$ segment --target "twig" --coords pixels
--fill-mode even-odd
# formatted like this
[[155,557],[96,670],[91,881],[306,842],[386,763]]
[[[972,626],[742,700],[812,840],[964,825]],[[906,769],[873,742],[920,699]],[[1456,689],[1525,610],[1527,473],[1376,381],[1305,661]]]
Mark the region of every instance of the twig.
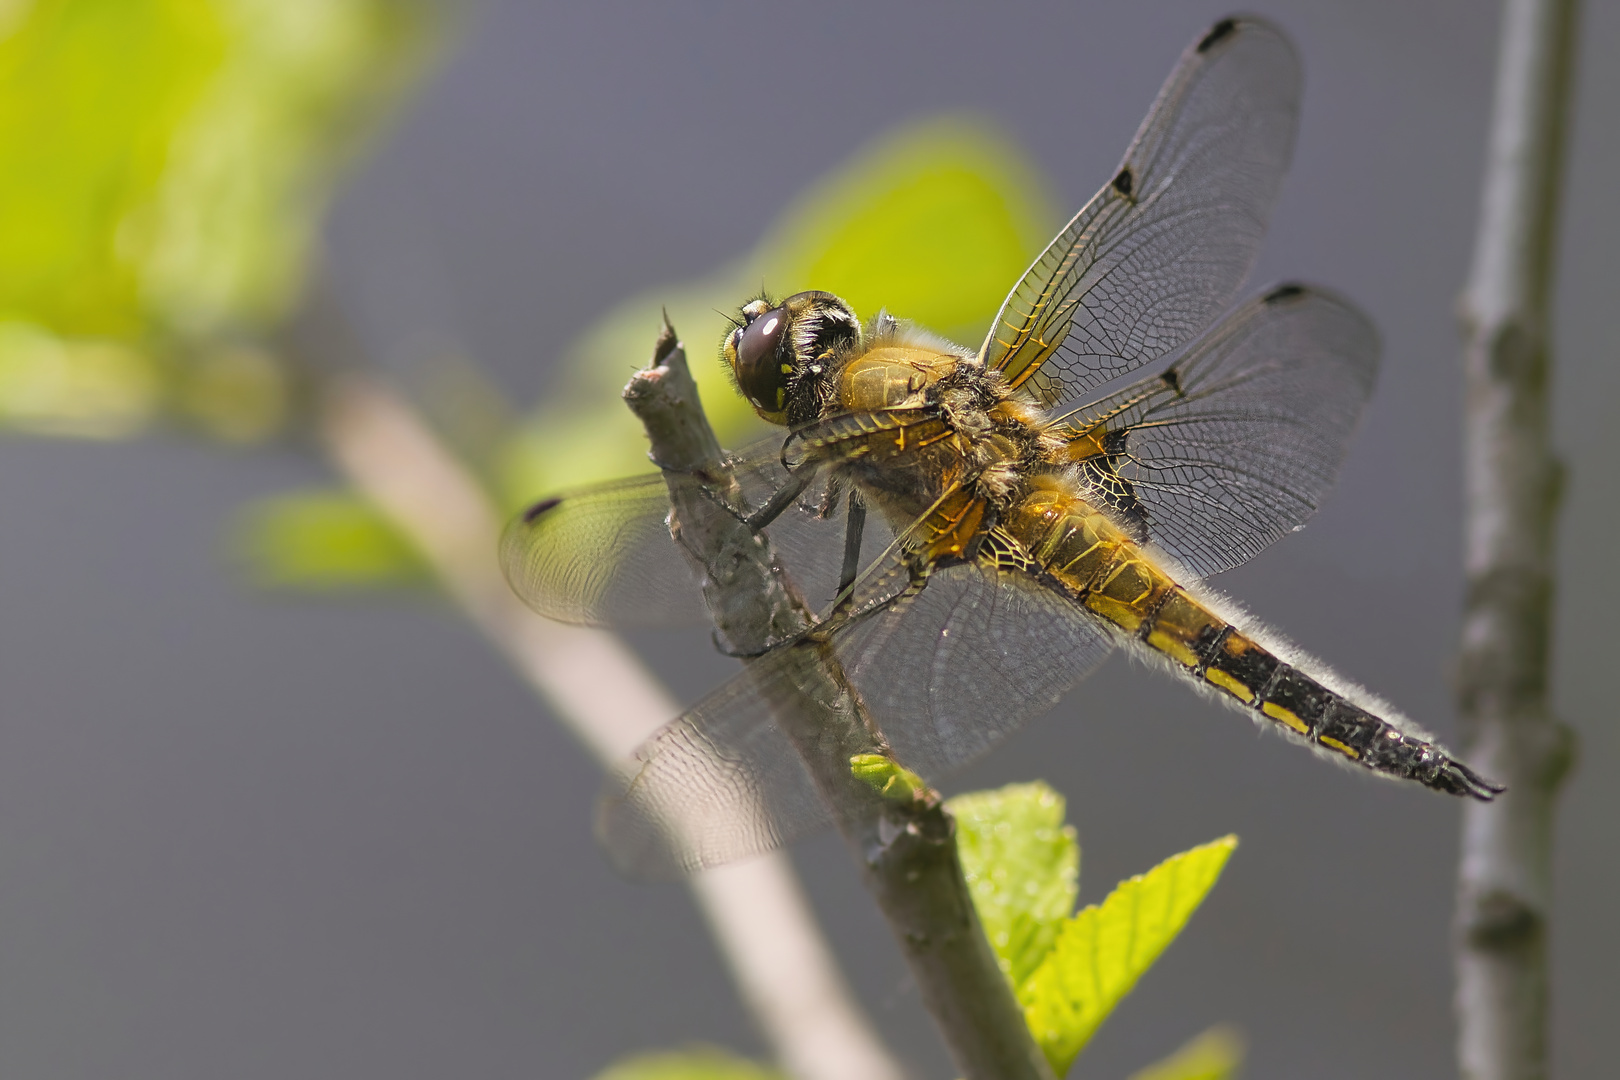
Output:
[[1473,265],[1462,305],[1465,334],[1465,565],[1468,587],[1458,669],[1458,696],[1468,757],[1485,773],[1508,784],[1508,793],[1495,803],[1465,806],[1458,898],[1457,991],[1460,1072],[1466,1080],[1540,1080],[1547,1075],[1547,947],[1555,796],[1573,756],[1573,735],[1549,710],[1547,695],[1553,580],[1553,528],[1561,485],[1561,467],[1550,451],[1547,395],[1549,295],[1569,100],[1576,5],[1573,0],[1505,0],[1490,140]]
[[[925,790],[910,798],[885,799],[851,773],[852,756],[888,751],[829,646],[811,640],[787,647],[804,650],[794,686],[778,679],[760,687],[770,701],[774,718],[791,739],[821,792],[837,810],[842,830],[913,971],[925,1003],[940,1026],[960,1068],[970,1080],[1050,1080],[1052,1072],[1029,1033],[1009,985],[982,930],[957,857],[953,822],[933,792]],[[674,534],[705,569],[705,588],[717,628],[736,649],[754,653],[807,627],[811,616],[776,571],[769,545],[698,487],[726,487],[728,480],[718,443],[704,415],[680,342],[666,321],[651,366],[634,376],[624,396],[647,430],[654,458],[666,467],[674,510]]]
[[[613,634],[552,624],[528,611],[511,592],[497,567],[498,516],[480,488],[403,400],[369,379],[349,374],[333,381],[320,416],[321,433],[332,457],[347,478],[415,543],[455,602],[604,766],[618,763],[679,709],[630,651]],[[744,999],[783,1067],[800,1080],[899,1080],[902,1072],[860,1014],[816,926],[788,859],[777,854],[696,875],[690,886]]]

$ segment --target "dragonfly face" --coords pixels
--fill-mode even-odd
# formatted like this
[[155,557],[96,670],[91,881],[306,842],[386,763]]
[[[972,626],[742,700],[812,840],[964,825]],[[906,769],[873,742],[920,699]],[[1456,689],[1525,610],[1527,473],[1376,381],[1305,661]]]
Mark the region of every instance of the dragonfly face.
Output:
[[737,388],[763,419],[779,425],[802,423],[818,417],[829,392],[829,377],[846,355],[860,346],[861,324],[853,311],[839,298],[828,292],[808,291],[789,296],[778,305],[763,297],[743,305],[737,327],[722,342],[722,357],[733,375]]
[[[1298,59],[1284,35],[1261,19],[1224,19],[1189,46],[1110,180],[1050,244],[1011,291],[976,353],[879,314],[863,325],[846,303],[823,291],[749,301],[720,351],[757,413],[791,432],[734,458],[730,470],[748,505],[734,507],[776,547],[786,584],[819,607],[820,633],[902,764],[930,778],[963,764],[1051,705],[1118,645],[1149,653],[1269,728],[1343,763],[1440,791],[1489,801],[1498,791],[1395,712],[1233,609],[1200,581],[1243,562],[1308,519],[1331,484],[1376,372],[1378,335],[1356,307],[1320,288],[1288,283],[1231,306],[1252,262],[1292,147],[1299,85]],[[775,846],[830,817],[772,717],[772,687],[801,680],[806,649],[778,647],[648,741],[605,803],[599,831],[612,853],[636,872],[683,871]],[[669,534],[666,484],[656,475],[545,500],[509,528],[502,552],[509,580],[537,611],[570,621],[618,625],[703,617],[697,581]],[[658,816],[674,813],[684,829],[659,834]]]

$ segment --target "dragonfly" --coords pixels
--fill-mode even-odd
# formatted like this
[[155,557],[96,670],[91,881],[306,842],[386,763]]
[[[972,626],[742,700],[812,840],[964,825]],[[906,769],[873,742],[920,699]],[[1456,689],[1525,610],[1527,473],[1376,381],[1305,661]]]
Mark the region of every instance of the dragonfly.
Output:
[[[609,784],[597,833],[621,868],[656,876],[689,871],[777,846],[835,819],[779,726],[772,690],[803,677],[808,635],[836,656],[897,761],[931,781],[975,758],[1054,704],[1119,646],[1130,649],[1294,742],[1365,772],[1487,802],[1506,789],[1470,769],[1408,719],[1243,613],[1204,582],[1304,526],[1332,484],[1375,378],[1380,346],[1373,323],[1349,301],[1320,286],[1285,282],[1240,301],[1295,141],[1301,73],[1297,52],[1282,31],[1258,17],[1219,20],[1184,51],[1109,181],[1064,227],[1013,286],[976,352],[881,312],[865,322],[838,296],[817,290],[744,303],[719,350],[738,390],[762,418],[788,430],[728,459],[732,488],[712,495],[775,547],[782,581],[818,606],[814,628],[773,648],[651,738]],[[538,612],[568,622],[619,627],[704,619],[701,573],[674,540],[666,476],[651,474],[543,499],[517,518],[502,537],[502,564],[513,589]],[[672,814],[695,825],[659,830]]]

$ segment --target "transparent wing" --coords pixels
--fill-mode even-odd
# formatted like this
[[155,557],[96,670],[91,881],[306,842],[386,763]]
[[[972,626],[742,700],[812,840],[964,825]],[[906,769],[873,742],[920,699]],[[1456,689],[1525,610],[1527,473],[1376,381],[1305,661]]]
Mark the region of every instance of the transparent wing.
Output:
[[[669,483],[704,485],[696,476],[649,474],[585,488],[536,502],[507,526],[501,541],[501,563],[510,586],[537,612],[560,621],[598,626],[662,626],[703,622],[708,613],[701,594],[701,572],[671,535]],[[833,602],[843,558],[844,489],[828,466],[848,457],[895,452],[891,444],[936,438],[946,425],[931,410],[899,409],[841,414],[785,436],[773,436],[727,457],[729,483],[709,496],[741,513],[761,507],[793,480],[805,481],[795,500],[763,531],[790,586],[816,611]],[[868,536],[884,536],[882,523],[868,521]],[[801,461],[792,471],[782,462],[786,451]]]
[[1062,429],[1088,491],[1140,540],[1153,541],[1198,577],[1217,573],[1242,563],[1309,519],[1332,484],[1376,376],[1380,342],[1369,318],[1349,302],[1320,289],[1290,283],[1244,303],[1192,345],[1163,372],[1077,411]]
[[664,475],[650,474],[595,486],[539,501],[508,525],[501,540],[501,563],[508,581],[519,597],[541,614],[563,622],[591,625],[666,625],[699,622],[707,615],[697,570],[669,534],[670,501]]
[[[709,617],[701,592],[701,573],[671,536],[669,482],[699,484],[699,479],[655,473],[596,485],[539,501],[513,520],[502,535],[500,558],[507,580],[518,595],[539,613],[563,622],[604,626],[656,626],[701,623]],[[813,604],[831,600],[842,550],[838,491],[816,481],[767,530],[786,573]],[[759,506],[790,480],[790,472],[781,463],[783,437],[774,436],[728,457],[735,489],[714,496],[743,510]]]
[[[1052,707],[1064,691],[1095,669],[1113,647],[1110,633],[1090,615],[1021,574],[984,562],[937,571],[913,601],[858,623],[835,638],[833,653],[902,764],[933,780],[984,752],[1033,717]],[[812,650],[789,647],[766,655],[650,739],[609,783],[597,817],[597,835],[619,868],[636,876],[669,877],[775,848],[831,822],[834,816],[779,720],[790,696],[815,680],[807,666],[820,662]],[[892,561],[882,559],[866,574],[866,593],[890,589]]]
[[616,866],[629,876],[663,880],[773,849],[830,823],[834,816],[777,716],[795,687],[812,678],[806,667],[819,661],[814,650],[786,646],[766,654],[688,711],[659,730],[607,781],[597,807],[596,836]]
[[1065,692],[1096,669],[1115,647],[1113,633],[1096,618],[1022,572],[998,569],[991,559],[936,571],[914,601],[857,625],[838,648],[849,675],[902,763],[932,781],[946,775],[991,749],[1030,720],[1054,707]]
[[1005,372],[1009,384],[1043,405],[1055,405],[1173,351],[1200,331],[1232,299],[1252,265],[1292,151],[1300,90],[1300,65],[1294,48],[1280,30],[1261,19],[1223,19],[1184,52],[1134,139],[1114,179],[1089,202],[1039,256],[1007,298],[978,354],[989,367]]

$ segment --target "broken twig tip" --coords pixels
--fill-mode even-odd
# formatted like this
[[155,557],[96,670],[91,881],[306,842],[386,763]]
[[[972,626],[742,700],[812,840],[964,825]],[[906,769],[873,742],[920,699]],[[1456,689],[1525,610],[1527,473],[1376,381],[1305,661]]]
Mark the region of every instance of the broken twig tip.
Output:
[[682,346],[668,315],[667,309],[661,309],[661,327],[656,341],[654,354],[651,366],[661,366],[671,354]]

